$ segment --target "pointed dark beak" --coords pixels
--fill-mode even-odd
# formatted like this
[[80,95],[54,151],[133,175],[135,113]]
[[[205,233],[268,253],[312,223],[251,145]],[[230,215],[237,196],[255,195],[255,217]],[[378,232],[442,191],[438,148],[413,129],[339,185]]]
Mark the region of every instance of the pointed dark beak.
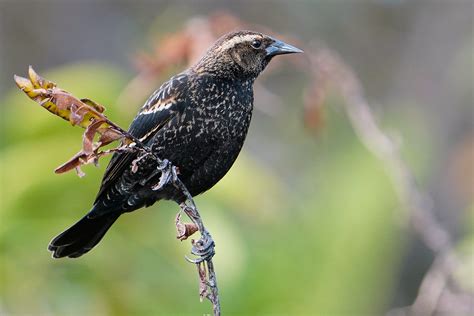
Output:
[[270,57],[278,55],[286,54],[299,53],[303,53],[303,51],[302,50],[278,40],[274,40],[274,42],[266,48],[266,53],[267,57]]

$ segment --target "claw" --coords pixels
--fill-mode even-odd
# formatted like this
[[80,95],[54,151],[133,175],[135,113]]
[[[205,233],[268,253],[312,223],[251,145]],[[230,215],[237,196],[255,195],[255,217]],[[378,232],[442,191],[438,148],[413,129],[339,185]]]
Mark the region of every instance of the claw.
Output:
[[196,259],[192,259],[187,256],[185,256],[185,259],[189,262],[195,264],[199,264],[206,260],[205,258],[201,257],[200,257]]
[[169,169],[170,165],[170,161],[167,159],[163,159],[159,165],[158,165],[157,169],[161,170],[162,171],[166,170],[164,169]]
[[170,161],[166,159],[162,160],[162,163],[156,168],[162,172],[162,174],[158,183],[154,186],[152,188],[153,192],[161,189],[168,184],[171,183],[175,182],[177,178],[177,174],[176,167],[172,165]]
[[213,240],[210,235],[204,235],[202,238],[197,241],[193,243],[193,247],[192,248],[191,253],[197,257],[196,259],[192,259],[186,256],[186,260],[192,263],[198,264],[204,261],[210,260],[215,254],[215,248],[214,250],[215,245]]
[[204,240],[200,239],[198,242],[194,243],[193,247],[192,248],[191,253],[197,256],[207,256],[211,254],[211,252],[213,256],[214,252],[214,241],[212,240]]

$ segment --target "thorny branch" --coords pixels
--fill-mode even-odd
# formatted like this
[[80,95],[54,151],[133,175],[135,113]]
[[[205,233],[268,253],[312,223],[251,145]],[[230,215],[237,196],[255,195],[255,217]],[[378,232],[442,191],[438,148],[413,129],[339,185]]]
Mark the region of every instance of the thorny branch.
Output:
[[[180,191],[186,200],[180,204],[181,211],[185,212],[193,223],[181,224],[179,213],[176,221],[176,227],[178,231],[178,239],[185,240],[199,229],[201,236],[198,241],[192,240],[192,248],[191,253],[198,257],[194,259],[185,258],[190,262],[196,264],[200,281],[199,292],[201,300],[205,298],[209,299],[213,306],[214,315],[220,315],[220,304],[216,276],[212,259],[215,253],[214,248],[215,244],[209,232],[205,227],[192,197],[185,185],[179,178],[177,168],[169,161],[158,157],[145,145],[138,139],[107,118],[103,113],[106,108],[88,99],[78,99],[67,92],[58,88],[56,84],[41,77],[29,66],[29,78],[14,77],[18,87],[28,96],[50,112],[68,121],[73,125],[78,125],[84,128],[82,150],[66,163],[56,169],[56,173],[67,172],[75,168],[79,176],[84,175],[79,166],[93,162],[97,163],[99,158],[112,152],[121,151],[135,152],[139,155],[132,164],[132,169],[136,172],[138,168],[137,162],[145,157],[154,159],[158,165],[157,169],[161,173],[160,182],[151,189],[158,190],[168,185],[173,185]],[[118,139],[122,139],[122,145],[110,150],[98,151],[102,147]],[[99,140],[94,142],[95,134],[100,134]]]

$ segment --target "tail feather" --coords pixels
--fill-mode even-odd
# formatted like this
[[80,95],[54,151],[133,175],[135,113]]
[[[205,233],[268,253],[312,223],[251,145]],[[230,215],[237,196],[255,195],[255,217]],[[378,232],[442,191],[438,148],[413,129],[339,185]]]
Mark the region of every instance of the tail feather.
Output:
[[47,249],[53,252],[53,257],[56,258],[66,257],[75,258],[79,257],[91,250],[103,237],[107,231],[120,215],[120,214],[113,213],[98,217],[90,218],[87,215],[84,217],[71,227],[53,239]]

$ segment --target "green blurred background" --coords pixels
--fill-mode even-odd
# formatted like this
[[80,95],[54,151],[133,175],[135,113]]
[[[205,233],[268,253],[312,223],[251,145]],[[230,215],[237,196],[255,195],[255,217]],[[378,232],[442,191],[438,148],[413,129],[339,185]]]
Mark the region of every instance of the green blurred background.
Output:
[[[24,1],[0,0],[0,315],[140,315],[205,314],[211,312],[208,302],[199,303],[197,273],[183,258],[190,248],[189,242],[180,242],[175,239],[174,218],[179,207],[168,201],[121,217],[95,250],[78,260],[52,260],[46,249],[49,240],[85,214],[95,196],[107,161],[102,161],[99,168],[85,167],[86,177],[78,178],[74,173],[55,175],[52,170],[79,150],[82,130],[51,116],[14,87],[13,74],[24,75],[30,63],[42,75],[78,97],[87,97],[107,106],[108,117],[126,127],[143,101],[125,105],[116,100],[137,72],[132,61],[137,52],[151,51],[153,40],[181,29],[191,19],[220,9],[248,22],[263,25],[275,32],[295,35],[304,42],[322,41],[340,53],[343,59],[355,69],[383,128],[400,140],[403,157],[414,172],[421,187],[431,195],[437,218],[449,230],[461,252],[472,257],[474,224],[473,201],[474,130],[473,121],[473,5],[471,1],[414,1],[392,0],[366,1],[71,1]],[[328,99],[323,108],[324,124],[316,133],[303,127],[303,91],[308,88],[308,76],[287,63],[259,81],[279,100],[273,104],[260,103],[269,99],[256,93],[256,109],[245,147],[234,167],[215,188],[195,200],[217,244],[215,260],[224,314],[249,315],[381,315],[394,308],[411,304],[433,255],[412,231],[384,166],[360,142],[351,127],[337,95]],[[472,289],[473,261],[469,261],[462,277]],[[177,64],[174,73],[185,66]]]

